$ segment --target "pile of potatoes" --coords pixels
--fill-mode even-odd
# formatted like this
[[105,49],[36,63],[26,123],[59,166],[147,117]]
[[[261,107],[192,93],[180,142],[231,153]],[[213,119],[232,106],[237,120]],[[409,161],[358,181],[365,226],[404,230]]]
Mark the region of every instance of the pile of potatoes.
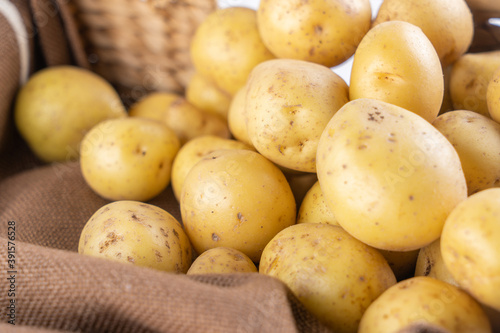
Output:
[[[48,68],[35,74],[19,93],[15,111],[16,126],[40,160],[56,163],[79,158],[83,178],[96,193],[111,202],[94,213],[80,234],[79,253],[170,272],[193,274],[257,273],[272,276],[284,282],[312,314],[336,332],[423,332],[491,332],[500,325],[500,51],[468,53],[474,33],[473,17],[466,0],[385,0],[373,20],[369,0],[261,0],[258,10],[236,7],[216,10],[198,27],[190,48],[195,71],[184,96],[167,92],[152,92],[126,110],[113,88],[97,75],[69,66]],[[180,206],[182,221],[176,220],[169,212],[147,203],[170,185]],[[330,69],[354,56],[349,85]]]

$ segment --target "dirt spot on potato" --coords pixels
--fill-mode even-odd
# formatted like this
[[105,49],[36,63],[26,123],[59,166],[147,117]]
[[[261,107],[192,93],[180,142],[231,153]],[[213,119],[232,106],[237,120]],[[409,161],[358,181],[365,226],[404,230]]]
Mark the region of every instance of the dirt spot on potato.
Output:
[[124,241],[123,240],[123,236],[120,236],[114,233],[115,232],[111,232],[107,234],[106,239],[105,241],[100,243],[99,249],[99,253],[101,253],[103,252],[110,246],[117,243],[120,240]]
[[212,233],[212,240],[216,242],[220,240],[220,238],[216,233]]
[[177,231],[174,229],[172,229],[174,236],[178,239],[179,239],[179,235]]
[[155,255],[157,263],[158,262],[162,262],[163,255],[162,257],[161,253],[157,250],[155,250]]
[[135,259],[129,256],[127,256],[127,261],[133,263],[135,263]]

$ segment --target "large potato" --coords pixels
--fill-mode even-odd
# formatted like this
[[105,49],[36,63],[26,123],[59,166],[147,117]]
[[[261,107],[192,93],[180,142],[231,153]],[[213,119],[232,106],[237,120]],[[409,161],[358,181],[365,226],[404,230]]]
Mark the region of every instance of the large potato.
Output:
[[474,31],[474,27],[472,14],[465,0],[409,0],[405,1],[397,0],[384,0],[373,23],[374,26],[383,22],[397,20],[411,23],[419,27],[429,39],[436,50],[442,64],[443,68],[451,64],[467,51],[472,41]]
[[487,87],[486,99],[489,116],[498,123],[500,123],[500,66],[495,72],[492,77]]
[[445,264],[458,285],[466,290],[483,303],[499,311],[500,309],[500,187],[481,191],[469,197],[455,208],[450,214],[444,226],[441,238],[441,253]]
[[308,61],[317,63],[330,67],[340,64],[349,58],[354,52],[360,41],[369,29],[371,22],[371,9],[369,0],[333,0],[329,1],[313,0],[306,1],[296,0],[281,1],[277,0],[261,0],[257,13],[258,27],[264,43],[273,54],[280,58],[288,58]]
[[388,21],[373,27],[364,37],[356,51],[354,57],[351,74],[349,92],[350,99],[367,98],[378,99],[402,107],[419,115],[431,123],[438,114],[442,104],[444,89],[443,72],[439,58],[432,44],[421,29],[410,23],[399,21]]
[[459,155],[467,183],[468,193],[470,195],[484,189],[495,187],[500,187],[500,124],[482,115],[472,111],[464,110],[456,110],[442,114],[433,121],[433,125],[450,141]]
[[[395,333],[404,332],[407,328],[409,332],[417,332],[490,333],[491,329],[488,319],[481,307],[474,299],[464,291],[443,281],[428,277],[415,277],[400,282],[387,290],[369,306],[360,322],[359,333]],[[421,330],[415,330],[418,326]]]
[[81,233],[78,249],[79,253],[124,263],[128,263],[169,272],[186,273],[192,262],[192,252],[190,243],[180,223],[169,213],[158,207],[140,202],[132,201],[117,201],[106,205],[95,212],[86,224]]
[[20,90],[15,103],[15,110],[14,115],[17,128],[33,152],[44,162],[65,161],[78,158],[79,145],[84,136],[93,126],[106,119],[121,118],[126,116],[125,108],[122,103],[119,96],[112,86],[101,77],[87,70],[70,66],[56,66],[37,71]]
[[223,119],[227,119],[227,114],[230,106],[231,98],[228,94],[221,90],[213,83],[199,73],[195,73],[191,78],[186,88],[186,100],[199,109],[211,114],[217,115]]
[[259,261],[262,251],[268,242],[281,230],[295,223],[296,211],[295,200],[289,185],[283,173],[268,160],[258,153],[247,150],[231,149],[233,150],[219,150],[207,155],[195,165],[191,169],[185,179],[181,194],[180,205],[183,222],[187,233],[196,251],[200,253],[215,247],[229,247],[243,252],[255,262]]
[[273,54],[266,48],[261,39],[257,26],[257,16],[254,10],[241,7],[231,7],[223,9],[219,9],[210,14],[197,29],[191,41],[191,55],[194,66],[198,72],[214,83],[222,90],[232,95],[244,86],[250,71],[259,63],[274,58]]
[[356,332],[361,317],[367,307],[385,290],[397,282],[394,275],[386,261],[380,253],[352,237],[340,227],[324,224],[305,223],[288,227],[276,235],[265,248],[260,263],[259,272],[282,280],[292,291],[310,312],[314,314],[335,332]]
[[248,273],[257,272],[257,268],[250,258],[240,251],[231,248],[223,247],[219,247],[211,249],[204,252],[194,260],[187,273],[188,275],[203,274],[219,274],[242,273]]
[[245,111],[246,115],[248,135],[254,147],[263,155],[278,165],[293,170],[305,172],[316,172],[316,151],[319,138],[327,123],[339,108],[348,102],[348,89],[347,84],[327,67],[309,62],[287,59],[275,59],[259,64],[252,72],[247,83],[247,91]]
[[408,251],[420,248],[439,238],[446,218],[455,206],[467,197],[466,182],[458,154],[448,140],[428,122],[412,112],[385,102],[369,99],[358,99],[348,103],[337,112],[323,132],[318,146],[317,161],[318,178],[325,199],[341,226],[355,237],[368,244],[377,248],[395,251]]
[[156,196],[167,187],[170,181],[172,164],[180,145],[175,133],[162,123],[150,119],[129,117],[104,121],[97,125],[89,131],[82,141],[80,163],[83,176],[88,185],[99,195],[110,200],[129,200],[146,201]]

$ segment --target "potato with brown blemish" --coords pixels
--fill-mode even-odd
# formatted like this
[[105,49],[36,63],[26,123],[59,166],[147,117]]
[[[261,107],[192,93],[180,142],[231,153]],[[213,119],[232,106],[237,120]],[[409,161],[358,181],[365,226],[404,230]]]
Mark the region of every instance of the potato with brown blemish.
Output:
[[454,285],[458,286],[457,282],[453,278],[451,274],[445,265],[441,254],[440,243],[440,239],[437,240],[426,246],[422,248],[419,252],[415,269],[415,276],[426,276],[434,278],[448,283]]
[[80,254],[92,256],[169,272],[180,273],[186,273],[192,262],[192,252],[191,245],[180,223],[168,212],[156,206],[135,201],[116,201],[102,207],[93,214],[86,224],[81,233],[78,250]]
[[307,309],[335,332],[356,332],[360,320],[367,307],[385,290],[396,283],[396,278],[383,256],[376,250],[357,240],[351,236],[340,227],[326,224],[304,223],[286,228],[275,236],[264,249],[260,263],[259,272],[279,279],[287,285]]
[[240,251],[231,248],[223,247],[217,247],[206,251],[196,258],[187,272],[188,275],[201,274],[220,274],[243,273],[250,273],[257,272],[257,268],[250,258]]

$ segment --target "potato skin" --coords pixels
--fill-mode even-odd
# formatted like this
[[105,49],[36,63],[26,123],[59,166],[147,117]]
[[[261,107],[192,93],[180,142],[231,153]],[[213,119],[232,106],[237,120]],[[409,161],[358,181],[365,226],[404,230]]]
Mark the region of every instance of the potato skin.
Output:
[[258,272],[256,267],[250,258],[240,251],[231,248],[223,247],[217,247],[206,251],[196,258],[189,269],[186,275],[205,274],[220,274],[243,273],[254,273]]
[[329,224],[333,225],[340,226],[333,213],[326,203],[320,186],[319,181],[316,181],[306,194],[299,209],[297,217],[297,223],[320,223]]
[[231,100],[231,96],[221,90],[213,83],[199,73],[195,73],[191,78],[186,88],[185,96],[187,101],[199,109],[211,114],[216,115],[226,120]]
[[439,238],[442,228],[447,216],[456,205],[467,197],[466,182],[458,154],[448,140],[428,122],[412,112],[385,102],[369,99],[358,99],[345,104],[332,118],[322,134],[318,147],[317,160],[318,179],[327,204],[335,214],[340,225],[355,237],[376,248],[394,251],[411,251],[422,247]]
[[116,201],[102,207],[93,214],[86,224],[81,233],[78,250],[80,254],[93,256],[116,261],[169,272],[186,273],[192,262],[192,253],[190,243],[181,225],[171,214],[160,208],[149,204],[135,201]]
[[254,146],[253,145],[248,135],[248,132],[246,124],[246,114],[245,110],[246,106],[246,86],[244,86],[235,94],[231,101],[228,113],[228,124],[231,134],[238,140],[245,143],[250,146]]
[[493,76],[488,84],[486,98],[488,111],[489,115],[492,119],[498,123],[500,123],[500,67],[494,72]]
[[419,27],[410,23],[401,21],[388,21],[375,26],[366,34],[355,52],[351,74],[349,93],[350,100],[362,98],[369,98],[381,100],[402,107],[419,115],[431,123],[440,111],[444,93],[444,83],[443,72],[439,58],[432,44]]
[[453,285],[458,286],[458,285],[445,265],[441,253],[441,243],[439,238],[437,240],[426,246],[420,249],[418,256],[416,265],[415,270],[415,276],[426,276],[440,280]]

